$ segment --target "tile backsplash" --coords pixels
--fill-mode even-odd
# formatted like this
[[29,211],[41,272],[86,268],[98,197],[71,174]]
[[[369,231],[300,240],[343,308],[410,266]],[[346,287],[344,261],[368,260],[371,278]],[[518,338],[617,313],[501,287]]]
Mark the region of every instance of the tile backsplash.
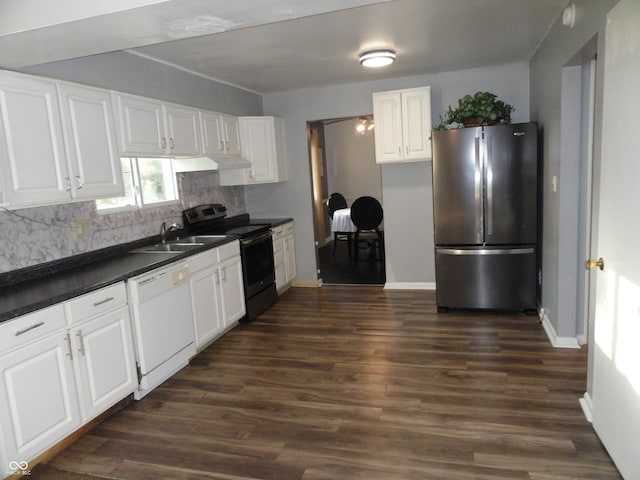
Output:
[[[95,202],[91,201],[8,211],[0,208],[0,242],[2,249],[0,256],[0,273],[123,243],[158,234],[162,222],[173,223],[182,223],[182,210],[204,203],[221,203],[227,206],[229,216],[246,212],[244,187],[219,187],[218,172],[213,171],[178,173],[178,183],[181,202],[163,207],[139,209],[135,211],[106,214],[97,212]],[[79,237],[75,232],[85,224],[88,228],[88,235]]]

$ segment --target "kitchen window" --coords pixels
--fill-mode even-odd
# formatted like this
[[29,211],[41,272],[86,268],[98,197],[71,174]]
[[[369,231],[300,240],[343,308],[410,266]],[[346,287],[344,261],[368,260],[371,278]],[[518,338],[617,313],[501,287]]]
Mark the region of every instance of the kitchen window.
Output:
[[128,210],[163,204],[172,203],[178,200],[176,179],[172,160],[164,158],[121,157],[121,162],[125,196],[96,200],[97,209],[101,211],[108,210]]

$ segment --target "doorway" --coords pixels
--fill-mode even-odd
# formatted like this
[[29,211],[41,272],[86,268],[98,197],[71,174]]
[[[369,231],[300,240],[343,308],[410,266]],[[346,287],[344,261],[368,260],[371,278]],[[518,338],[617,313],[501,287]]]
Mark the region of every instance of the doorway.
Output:
[[325,284],[384,284],[386,279],[384,261],[362,258],[357,262],[349,254],[347,242],[338,242],[334,251],[334,241],[331,229],[331,221],[326,205],[327,198],[332,193],[342,193],[349,207],[359,196],[372,196],[382,202],[382,187],[381,168],[375,161],[373,120],[371,115],[325,119],[308,122],[308,135],[313,207],[315,244],[319,279]]
[[561,215],[564,219],[560,224],[559,235],[561,240],[560,263],[560,276],[568,278],[575,278],[575,282],[564,282],[559,285],[561,298],[574,298],[574,302],[562,302],[559,308],[559,315],[566,315],[566,318],[575,318],[576,345],[587,344],[589,311],[591,302],[589,276],[584,267],[584,262],[590,252],[592,196],[593,144],[594,133],[596,61],[597,38],[593,37],[562,70],[562,112],[561,116],[562,160],[559,175],[562,180],[558,189],[552,179],[553,191],[559,195]]

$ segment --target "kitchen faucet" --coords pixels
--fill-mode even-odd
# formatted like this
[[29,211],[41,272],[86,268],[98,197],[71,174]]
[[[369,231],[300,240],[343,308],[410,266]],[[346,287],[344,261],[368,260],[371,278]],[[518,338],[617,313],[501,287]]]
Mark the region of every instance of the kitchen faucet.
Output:
[[166,238],[168,234],[172,231],[178,230],[182,228],[182,226],[176,223],[170,225],[167,229],[166,225],[166,221],[161,224],[160,235],[161,243],[166,243]]

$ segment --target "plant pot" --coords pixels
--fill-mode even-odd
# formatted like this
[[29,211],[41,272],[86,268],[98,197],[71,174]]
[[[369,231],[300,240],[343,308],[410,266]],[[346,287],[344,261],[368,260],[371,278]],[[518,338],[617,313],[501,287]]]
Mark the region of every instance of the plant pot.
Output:
[[477,117],[469,117],[464,119],[463,120],[462,122],[465,127],[475,127],[480,126],[480,122],[479,124]]

